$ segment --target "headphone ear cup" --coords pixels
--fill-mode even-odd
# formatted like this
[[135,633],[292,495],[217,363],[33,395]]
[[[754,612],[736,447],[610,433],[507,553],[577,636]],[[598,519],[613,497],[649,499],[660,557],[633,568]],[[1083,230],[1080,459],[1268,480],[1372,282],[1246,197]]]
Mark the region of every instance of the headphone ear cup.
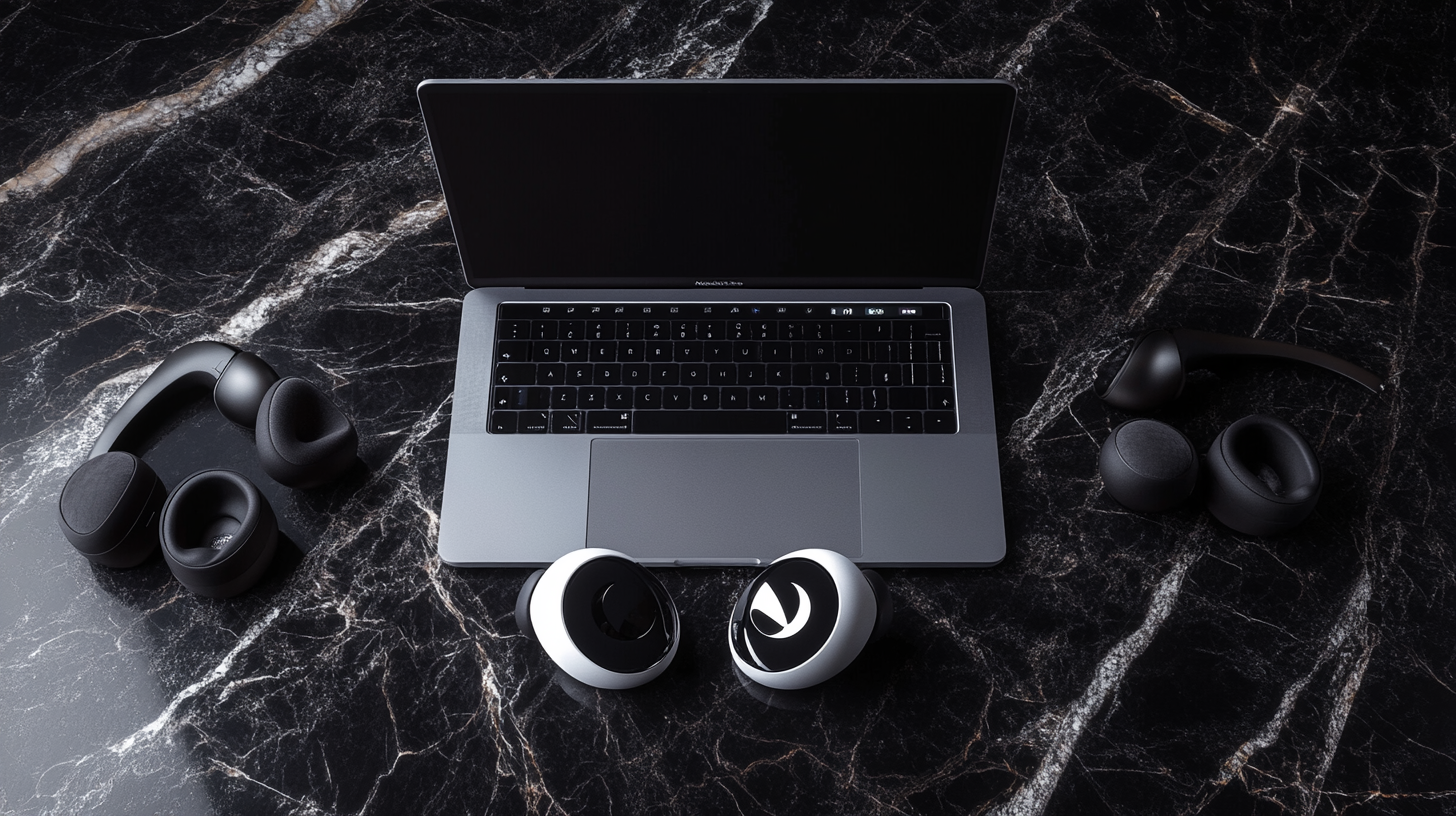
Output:
[[1321,470],[1316,456],[1305,439],[1290,425],[1274,417],[1251,415],[1235,422],[1218,435],[1210,446],[1206,464],[1209,476],[1208,509],[1219,521],[1238,532],[1258,536],[1274,535],[1294,528],[1313,512],[1322,490]]
[[274,383],[265,394],[257,411],[256,440],[260,461],[266,473],[281,484],[296,488],[312,488],[333,481],[353,463],[357,455],[358,437],[354,426],[332,401],[314,386],[301,378],[289,377]]
[[255,485],[239,473],[226,470],[205,470],[188,476],[172,493],[164,505],[161,524],[161,544],[164,557],[176,578],[191,592],[210,597],[231,597],[248,589],[260,579],[276,552],[278,529],[275,513]]
[[132,568],[147,559],[157,548],[158,519],[166,497],[166,490],[158,476],[144,461],[127,452],[109,452],[85,461],[69,478],[62,490],[58,505],[58,523],[67,540],[90,561],[113,568]]
[[1138,512],[1161,512],[1173,509],[1191,496],[1198,484],[1199,458],[1193,446],[1184,434],[1163,422],[1140,418],[1126,421],[1115,428],[1104,443],[1099,456],[1099,468],[1106,492],[1123,506]]

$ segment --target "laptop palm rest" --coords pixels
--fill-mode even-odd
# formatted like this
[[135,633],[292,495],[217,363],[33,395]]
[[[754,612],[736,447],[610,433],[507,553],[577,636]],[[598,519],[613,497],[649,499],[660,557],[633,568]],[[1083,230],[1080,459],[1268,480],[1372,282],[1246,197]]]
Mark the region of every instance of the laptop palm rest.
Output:
[[854,559],[861,556],[859,445],[857,439],[813,439],[596,439],[592,441],[586,546],[617,549],[638,559],[690,565],[766,563],[795,549],[814,547],[832,549]]

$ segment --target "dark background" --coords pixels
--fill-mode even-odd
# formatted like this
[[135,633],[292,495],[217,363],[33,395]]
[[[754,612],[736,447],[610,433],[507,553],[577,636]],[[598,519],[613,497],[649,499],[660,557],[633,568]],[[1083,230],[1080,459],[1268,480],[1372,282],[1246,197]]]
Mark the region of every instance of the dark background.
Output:
[[[1451,3],[1188,4],[1161,2],[506,5],[375,1],[344,8],[273,2],[0,5],[0,655],[0,813],[154,812],[203,813],[1445,813],[1456,807],[1456,623],[1453,238],[1452,11]],[[801,695],[755,695],[733,676],[721,628],[749,570],[660,571],[681,609],[686,639],[674,667],[648,687],[625,693],[588,692],[559,681],[543,653],[516,633],[511,609],[525,571],[451,569],[434,552],[463,281],[412,90],[420,78],[441,77],[1007,77],[1021,89],[986,278],[1010,551],[993,570],[886,570],[899,606],[893,631],[842,677]],[[220,602],[187,595],[158,559],[126,572],[95,568],[71,551],[54,526],[55,497],[109,415],[168,351],[204,337],[232,342],[324,387],[359,423],[363,466],[329,489],[287,492],[259,473],[249,437],[200,404],[148,447],[169,485],[201,466],[234,465],[265,485],[296,548],[247,596]],[[1253,411],[1279,415],[1311,439],[1327,474],[1320,509],[1297,533],[1265,541],[1231,533],[1194,507],[1156,518],[1124,512],[1102,494],[1095,453],[1121,415],[1090,394],[1093,370],[1129,331],[1176,324],[1306,344],[1355,361],[1389,380],[1379,397],[1316,369],[1254,365],[1197,374],[1163,417],[1203,446],[1226,424]]]

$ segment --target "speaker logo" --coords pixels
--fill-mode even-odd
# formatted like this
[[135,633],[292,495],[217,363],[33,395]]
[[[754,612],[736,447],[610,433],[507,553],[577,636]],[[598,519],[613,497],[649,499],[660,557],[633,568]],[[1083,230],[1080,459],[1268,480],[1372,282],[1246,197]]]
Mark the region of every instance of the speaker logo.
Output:
[[797,583],[790,584],[797,592],[797,597],[791,599],[791,608],[786,611],[783,604],[771,585],[765,581],[754,595],[750,608],[750,618],[755,628],[765,636],[775,639],[791,638],[802,630],[811,617],[811,603],[807,592]]

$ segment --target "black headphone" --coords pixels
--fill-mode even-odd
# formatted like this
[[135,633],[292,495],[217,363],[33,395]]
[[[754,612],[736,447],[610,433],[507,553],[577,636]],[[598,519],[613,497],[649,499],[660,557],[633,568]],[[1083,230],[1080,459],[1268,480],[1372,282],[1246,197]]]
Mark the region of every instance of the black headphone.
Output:
[[[1207,508],[1222,524],[1248,535],[1273,535],[1292,529],[1312,513],[1321,493],[1322,476],[1318,460],[1307,441],[1289,424],[1272,416],[1252,415],[1231,424],[1213,439],[1203,466],[1191,442],[1177,429],[1153,419],[1133,419],[1116,426],[1100,450],[1099,467],[1107,493],[1121,504],[1140,513],[1171,510],[1193,495],[1200,481],[1200,471],[1206,470]],[[1336,372],[1378,393],[1383,387],[1379,378],[1367,370],[1326,353],[1274,341],[1250,339],[1186,329],[1154,330],[1141,336],[1126,355],[1111,357],[1100,372],[1094,389],[1100,398],[1116,407],[1140,411],[1155,409],[1181,394],[1186,372],[1225,357],[1263,357],[1302,361]]]
[[[613,550],[590,548],[573,551],[526,579],[514,607],[517,625],[527,637],[538,642],[560,669],[580,682],[600,688],[625,689],[645,684],[663,673],[676,655],[680,637],[678,610],[659,580],[627,555]],[[888,630],[893,615],[888,585],[873,571],[862,571],[839,552],[807,548],[778,558],[744,589],[729,620],[729,645],[735,664],[752,680],[775,689],[800,689],[826,681],[847,667],[866,645]]]
[[135,443],[175,406],[210,385],[219,411],[233,423],[255,429],[260,464],[278,483],[297,488],[316,487],[334,480],[352,465],[357,455],[358,436],[350,420],[319,390],[299,377],[281,378],[261,358],[222,343],[204,341],[188,344],[167,357],[109,420],[84,463],[70,476],[60,494],[58,520],[65,538],[90,561],[110,567],[127,568],[143,563],[159,545],[172,572],[187,589],[206,596],[228,597],[246,590],[260,578],[277,550],[277,518],[257,487],[241,474],[226,470],[204,470],[188,476],[169,494],[158,476],[141,458],[119,449]]

